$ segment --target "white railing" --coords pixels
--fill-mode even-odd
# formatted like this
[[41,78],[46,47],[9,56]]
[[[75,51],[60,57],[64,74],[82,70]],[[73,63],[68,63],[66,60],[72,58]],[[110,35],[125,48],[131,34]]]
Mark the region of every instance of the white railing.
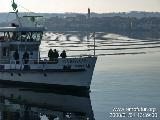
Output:
[[45,60],[47,59],[41,60],[30,59],[26,61],[24,60],[17,61],[15,60],[10,60],[10,62],[8,64],[8,69],[13,69],[22,70],[23,69],[24,71],[25,67],[30,67],[30,65],[37,64],[38,65],[39,64],[40,65],[40,69],[45,70],[46,69],[46,65],[49,64],[57,64],[58,63],[58,59],[55,60],[57,61],[53,61]]

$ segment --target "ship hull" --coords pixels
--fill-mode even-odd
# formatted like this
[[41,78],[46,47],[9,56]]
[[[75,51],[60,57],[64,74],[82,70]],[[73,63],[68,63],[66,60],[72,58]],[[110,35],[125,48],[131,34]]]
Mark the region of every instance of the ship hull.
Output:
[[82,86],[70,85],[54,84],[43,83],[27,82],[22,81],[10,80],[0,80],[0,84],[13,85],[16,87],[17,85],[17,87],[21,87],[24,86],[22,87],[33,88],[40,88],[47,89],[55,91],[55,90],[59,90],[67,92],[71,92],[71,94],[74,90],[74,92],[79,91],[77,92],[82,91],[82,92],[85,91],[83,92],[87,91],[87,93],[90,89],[90,86]]
[[[91,82],[95,64],[96,60],[96,58],[90,58],[85,60],[87,65],[89,64],[89,67],[77,68],[72,67],[71,69],[61,69],[59,66],[59,69],[55,69],[53,65],[53,67],[51,67],[52,65],[51,64],[49,65],[50,69],[34,69],[31,68],[27,70],[25,69],[20,70],[18,69],[6,69],[0,70],[0,82],[3,83],[19,85],[28,86],[54,88],[61,89],[80,90],[89,90]],[[30,67],[31,67],[35,68],[36,65],[30,65]],[[45,66],[43,65],[37,65],[39,68],[41,67],[39,66]],[[83,66],[85,65],[82,62]],[[74,64],[73,66],[75,66]],[[57,66],[56,68],[58,68]]]

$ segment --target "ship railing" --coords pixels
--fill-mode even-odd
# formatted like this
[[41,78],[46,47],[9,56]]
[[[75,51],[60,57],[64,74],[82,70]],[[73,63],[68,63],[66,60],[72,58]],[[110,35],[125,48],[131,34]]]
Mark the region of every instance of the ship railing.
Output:
[[9,70],[10,69],[22,69],[20,70],[24,69],[22,70],[27,69],[25,70],[30,69],[30,65],[37,64],[43,65],[42,66],[41,70],[42,69],[45,70],[46,69],[46,65],[49,64],[57,64],[58,63],[58,59],[54,60],[55,61],[50,61],[45,59],[43,60],[30,59],[28,60],[10,60]]
[[46,59],[39,60],[35,59],[31,59],[23,60],[25,59],[21,60],[10,60],[9,64],[12,65],[22,65],[20,64],[24,65],[35,64],[49,64],[58,63],[58,59],[53,59],[55,60],[50,61]]
[[5,60],[0,60],[0,64],[5,64],[9,63],[9,60],[3,59]]
[[[28,59],[27,65],[28,64],[35,64],[50,63],[54,63],[55,61],[55,63],[61,59],[68,59],[81,58],[90,57],[94,57],[94,55],[71,55],[73,56],[69,56],[65,58],[59,58],[61,57],[57,58],[54,58],[54,59],[50,61],[48,57],[43,57],[40,59]],[[25,61],[24,59],[20,60],[16,60],[18,61],[14,60],[10,60],[10,64],[17,64],[21,63],[22,64],[23,63],[24,65]]]
[[70,58],[77,58],[90,57],[94,57],[94,55],[88,54],[90,55],[86,54],[81,54],[83,55],[72,55],[67,57]]
[[25,64],[23,65],[27,64],[25,65],[30,64],[38,64],[47,63],[51,61],[44,59],[44,60],[30,59],[23,60],[25,59],[22,60],[10,60],[10,63],[11,65],[16,64]]
[[[72,55],[74,56],[69,56],[66,58],[59,58],[61,57],[57,58],[54,58],[54,59],[50,61],[48,58],[49,57],[44,57],[41,59],[31,59],[23,60],[25,59],[19,60],[10,60],[9,63],[12,64],[45,64],[43,63],[47,64],[58,63],[59,60],[64,59],[71,59],[78,58],[91,57],[95,57],[92,55]],[[0,63],[8,63],[8,61],[4,60],[0,60]]]
[[[10,59],[9,64],[13,66],[14,64],[16,68],[16,65],[23,65],[38,64],[56,64],[60,61],[66,59],[71,59],[80,58],[91,57],[95,57],[92,55],[78,55],[80,56],[76,55],[72,55],[74,56],[70,56],[66,58],[54,58],[54,59],[50,61],[48,58],[49,57],[44,57],[41,59],[31,59],[23,60],[25,59],[19,60],[11,60]],[[2,62],[5,63],[5,61]]]
[[56,59],[55,59],[51,61],[50,61],[46,59],[40,60],[33,59],[25,60],[19,60],[21,61],[17,60],[10,60],[10,65],[9,63],[8,69],[21,70],[28,70],[32,67],[30,66],[35,64],[36,65],[41,65],[38,67],[34,67],[39,69],[46,70],[47,69],[47,65],[50,64],[57,64],[58,63],[60,58]]
[[[90,57],[94,57],[94,55],[90,54],[82,54],[80,55],[72,55],[65,57],[68,58],[79,58]],[[44,59],[47,60],[48,60],[48,57],[42,57],[43,61]],[[61,59],[61,57],[60,57],[56,59]]]

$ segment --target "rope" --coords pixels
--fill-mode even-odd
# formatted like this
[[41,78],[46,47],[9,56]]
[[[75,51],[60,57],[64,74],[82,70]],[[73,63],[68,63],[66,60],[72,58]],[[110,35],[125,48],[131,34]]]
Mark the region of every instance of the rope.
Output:
[[31,13],[36,13],[34,12],[33,12],[30,10],[26,8],[21,5],[17,5],[20,7]]

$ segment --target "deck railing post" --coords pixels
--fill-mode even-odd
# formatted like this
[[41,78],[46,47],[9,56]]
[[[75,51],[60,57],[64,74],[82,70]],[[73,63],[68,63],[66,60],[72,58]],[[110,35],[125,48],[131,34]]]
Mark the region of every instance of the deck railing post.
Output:
[[93,33],[94,35],[93,34],[94,39],[94,57],[95,55],[95,32]]
[[16,60],[14,60],[15,68],[16,70]]

